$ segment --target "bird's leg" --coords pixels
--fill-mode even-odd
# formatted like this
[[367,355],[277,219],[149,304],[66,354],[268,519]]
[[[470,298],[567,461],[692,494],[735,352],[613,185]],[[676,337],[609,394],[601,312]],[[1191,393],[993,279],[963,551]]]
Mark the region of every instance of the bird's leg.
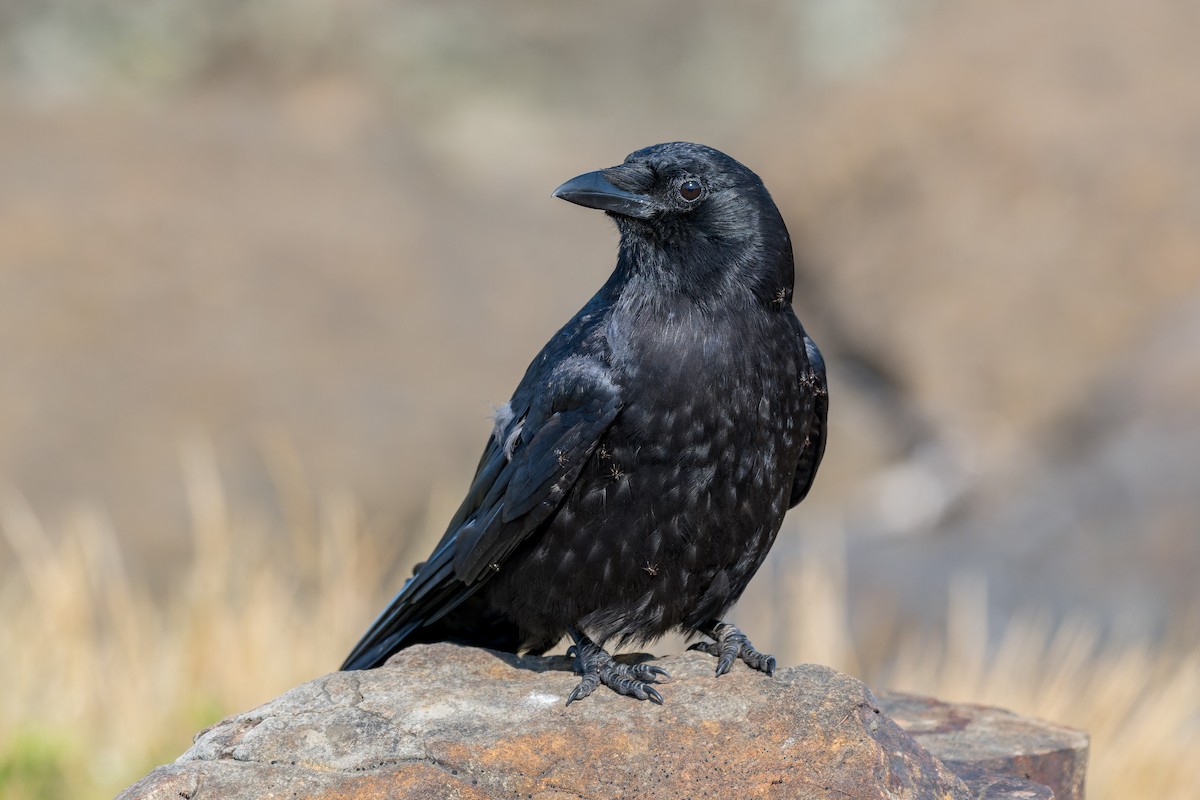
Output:
[[746,664],[754,669],[773,675],[776,668],[776,662],[773,656],[761,653],[755,649],[746,636],[734,625],[716,620],[700,628],[701,632],[712,638],[713,642],[695,642],[688,649],[702,651],[719,658],[715,674],[719,676],[728,672],[735,660],[741,658]]
[[634,697],[640,700],[649,700],[662,705],[663,699],[660,693],[650,685],[658,679],[670,677],[665,669],[646,664],[629,664],[615,661],[612,656],[581,632],[572,627],[567,630],[574,643],[568,650],[568,655],[574,657],[574,668],[583,678],[567,699],[567,705],[588,696],[602,683],[620,694]]

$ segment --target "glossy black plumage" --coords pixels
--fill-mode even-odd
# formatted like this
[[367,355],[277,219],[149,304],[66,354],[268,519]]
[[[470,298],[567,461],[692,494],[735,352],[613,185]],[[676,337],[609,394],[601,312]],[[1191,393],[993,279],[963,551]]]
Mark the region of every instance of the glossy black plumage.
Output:
[[719,619],[739,597],[774,541],[785,513],[808,493],[824,450],[827,398],[823,360],[792,311],[793,261],[788,230],[757,175],[717,150],[689,143],[671,143],[638,150],[617,167],[581,176],[561,186],[555,196],[609,212],[621,235],[617,268],[596,295],[551,339],[530,365],[509,403],[501,409],[468,494],[440,542],[347,658],[343,669],[371,668],[411,643],[444,640],[541,653],[570,633],[584,681],[576,695],[586,696],[599,680],[626,694],[662,700],[651,687],[653,671],[612,665],[602,649],[606,642],[647,642],[673,629],[714,636],[724,672],[736,656],[769,673],[775,665]]

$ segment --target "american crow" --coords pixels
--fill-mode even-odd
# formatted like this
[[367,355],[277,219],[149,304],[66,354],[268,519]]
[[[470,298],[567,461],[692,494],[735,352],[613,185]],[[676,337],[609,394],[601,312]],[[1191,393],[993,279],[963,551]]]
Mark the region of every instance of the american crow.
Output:
[[717,676],[727,672],[736,659],[771,675],[776,660],[757,651],[737,628],[721,620],[764,560],[788,509],[804,498],[812,483],[825,447],[827,393],[823,359],[792,311],[793,255],[785,224],[759,177],[737,161],[704,145],[676,142],[639,149],[618,166],[578,176],[559,187],[553,196],[607,212],[621,233],[617,266],[607,282],[534,358],[510,401],[500,409],[471,487],[439,544],[347,657],[342,669],[373,668],[403,647],[419,642],[448,641],[540,654],[569,634],[575,668],[583,677],[566,702],[582,699],[602,683],[621,694],[662,703],[653,683],[667,673],[656,666],[613,661],[605,643],[646,643],[673,629],[714,639],[692,645],[718,657]]

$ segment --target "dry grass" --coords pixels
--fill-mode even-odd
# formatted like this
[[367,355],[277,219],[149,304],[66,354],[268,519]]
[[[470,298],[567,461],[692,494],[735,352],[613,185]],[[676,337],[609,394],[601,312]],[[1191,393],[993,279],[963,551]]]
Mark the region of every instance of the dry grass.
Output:
[[0,590],[0,686],[0,798],[108,797],[153,766],[178,756],[196,730],[235,710],[257,706],[288,687],[333,669],[379,601],[379,588],[394,582],[386,567],[399,561],[387,537],[367,536],[351,502],[336,497],[320,504],[317,520],[294,520],[286,537],[228,509],[210,453],[200,445],[184,451],[194,549],[192,561],[171,578],[166,596],[155,596],[125,571],[117,538],[100,514],[81,512],[64,521],[61,531],[47,532],[17,496],[4,499],[0,527],[17,556],[16,570]]
[[[211,453],[200,445],[186,450],[184,462],[192,513],[193,559],[172,580],[165,596],[157,597],[125,571],[117,537],[98,513],[80,513],[61,522],[61,530],[47,531],[18,496],[3,497],[0,525],[17,559],[0,589],[0,798],[108,797],[155,765],[179,755],[197,729],[227,713],[245,709],[332,668],[383,599],[383,587],[397,585],[396,566],[409,560],[388,537],[369,534],[346,499],[330,499],[308,514],[296,498],[285,534],[227,508]],[[799,593],[789,601],[781,627],[797,636],[778,651],[785,662],[817,659],[866,677],[871,684],[924,692],[950,699],[992,703],[1084,728],[1093,736],[1089,796],[1097,800],[1133,797],[1192,798],[1200,777],[1200,649],[1179,653],[1146,646],[1103,647],[1093,626],[1083,619],[1053,628],[1035,615],[1010,622],[997,646],[988,646],[985,590],[969,578],[957,581],[950,600],[954,613],[946,632],[931,642],[909,637],[900,652],[867,658],[855,652],[847,631],[844,574],[835,547],[808,559],[787,585]]]

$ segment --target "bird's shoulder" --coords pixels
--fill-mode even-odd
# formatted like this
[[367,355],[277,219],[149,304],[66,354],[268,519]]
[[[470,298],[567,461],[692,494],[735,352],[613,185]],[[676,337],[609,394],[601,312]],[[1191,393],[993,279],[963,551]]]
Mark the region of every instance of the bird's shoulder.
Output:
[[612,351],[605,328],[612,308],[597,295],[555,333],[532,360],[510,399],[509,405],[514,421],[533,413],[540,417],[550,414],[575,402],[590,400],[596,394],[616,396],[620,391],[612,369]]

